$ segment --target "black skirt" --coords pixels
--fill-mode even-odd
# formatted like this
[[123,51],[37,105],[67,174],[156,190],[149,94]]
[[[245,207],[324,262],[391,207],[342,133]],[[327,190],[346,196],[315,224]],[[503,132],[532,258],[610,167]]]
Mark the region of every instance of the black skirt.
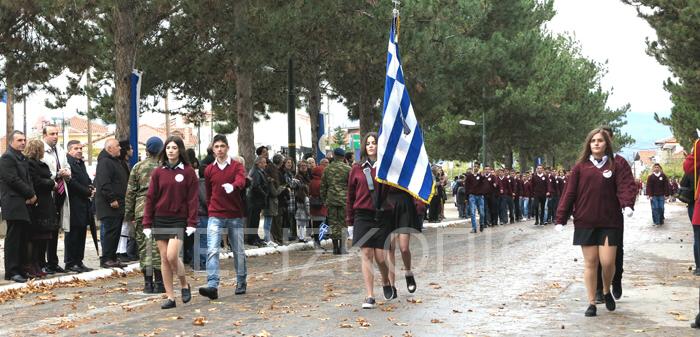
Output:
[[[165,216],[161,217],[155,216],[152,226],[153,228],[153,236],[155,240],[168,240],[172,238],[176,238],[179,236],[182,240],[184,237],[184,230],[187,224],[185,218],[169,217]],[[160,233],[161,230],[164,233]]]
[[382,222],[375,220],[375,212],[366,210],[356,210],[354,215],[353,232],[353,246],[364,248],[372,248],[387,249],[389,244],[388,239],[391,229],[387,228]]
[[403,234],[408,233],[414,233],[421,232],[422,227],[417,213],[415,204],[412,196],[407,193],[402,191],[389,193],[387,196],[387,203],[394,208],[386,211],[385,210],[383,220],[387,227],[390,228],[393,233],[399,233]]
[[583,245],[604,246],[606,237],[607,237],[609,246],[618,246],[622,244],[623,230],[619,228],[575,228],[574,232],[573,245]]

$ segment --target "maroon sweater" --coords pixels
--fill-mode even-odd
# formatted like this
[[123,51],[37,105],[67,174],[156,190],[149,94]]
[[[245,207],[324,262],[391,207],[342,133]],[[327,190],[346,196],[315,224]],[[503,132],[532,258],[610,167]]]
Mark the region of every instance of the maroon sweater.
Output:
[[[354,215],[356,210],[362,210],[373,211],[376,209],[371,195],[369,189],[365,175],[363,171],[363,166],[359,164],[354,164],[351,169],[348,180],[348,187],[346,207],[346,224],[349,226],[353,226],[354,222]],[[371,174],[372,180],[376,175],[376,168],[371,168]],[[374,189],[378,188],[378,183],[373,180]]]
[[154,170],[151,176],[145,203],[143,222],[144,228],[150,228],[155,217],[174,217],[186,219],[188,227],[196,227],[198,222],[197,214],[199,201],[198,194],[199,189],[198,184],[198,179],[194,170],[188,165],[184,165],[183,168],[176,167],[175,169],[171,169],[164,166],[159,167]]
[[533,197],[532,190],[532,185],[531,180],[526,180],[528,181],[523,182],[523,196],[528,198],[532,198]]
[[533,197],[539,198],[543,198],[547,196],[549,189],[548,177],[544,173],[541,177],[536,174],[533,174],[531,180],[530,180],[532,188],[532,193]]
[[668,180],[664,173],[661,173],[658,177],[652,173],[648,176],[646,188],[646,196],[669,196]]
[[467,196],[471,194],[475,194],[474,192],[476,189],[478,181],[477,181],[476,177],[473,173],[469,172],[468,171],[465,175],[464,185],[466,194]]
[[[246,175],[245,168],[236,160],[230,159],[230,164],[220,169],[216,161],[207,166],[204,173],[205,179],[206,197],[208,208],[208,216],[213,217],[229,219],[245,217],[245,208],[240,192],[245,190],[246,180]],[[228,195],[222,185],[227,183],[232,184],[235,190]]]
[[[574,228],[623,228],[623,215],[621,211],[624,207],[633,207],[636,196],[629,187],[635,185],[630,166],[624,167],[617,165],[617,159],[614,173],[610,172],[611,163],[607,162],[600,170],[589,161],[576,164],[573,168],[564,193],[560,200],[557,210],[556,219],[557,224],[566,224],[570,214],[574,212]],[[609,173],[611,177],[604,177]]]
[[498,177],[497,180],[499,192],[499,196],[512,196],[513,192],[512,187],[512,179],[509,178],[504,176],[503,178]]

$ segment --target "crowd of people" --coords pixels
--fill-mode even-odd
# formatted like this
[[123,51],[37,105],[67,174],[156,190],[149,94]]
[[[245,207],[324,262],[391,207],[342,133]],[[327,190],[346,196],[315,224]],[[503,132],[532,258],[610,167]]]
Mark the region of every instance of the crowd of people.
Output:
[[[11,133],[8,150],[0,159],[0,201],[7,228],[5,243],[5,279],[21,283],[50,274],[93,270],[83,263],[87,231],[96,228],[95,219],[99,220],[101,249],[100,268],[124,267],[127,261],[138,260],[144,277],[143,293],[166,293],[163,309],[176,307],[174,286],[177,280],[183,304],[192,300],[191,287],[185,275],[185,263],[207,272],[207,284],[199,288],[199,294],[210,299],[218,299],[220,252],[224,244],[231,247],[236,278],[235,295],[247,293],[247,262],[244,245],[273,247],[294,242],[311,242],[322,251],[321,239],[331,238],[334,254],[347,254],[347,239],[358,248],[366,296],[361,307],[375,309],[374,268],[379,269],[384,300],[397,299],[395,250],[399,248],[407,290],[412,293],[418,288],[411,266],[410,235],[421,232],[426,214],[431,222],[443,219],[448,179],[439,167],[434,168],[436,192],[428,206],[401,188],[375,182],[378,134],[370,132],[362,137],[360,162],[340,148],[333,150],[332,155],[317,162],[313,157],[297,162],[281,153],[270,156],[267,147],[259,147],[249,172],[242,157],[229,157],[229,145],[225,135],[215,135],[201,163],[178,136],[147,139],[145,158],[132,167],[127,163],[133,154],[128,143],[109,138],[99,155],[94,182],[88,175],[82,155],[82,143],[70,140],[65,151],[58,145],[58,127],[47,124],[40,139],[28,141],[21,131]],[[574,215],[574,245],[581,245],[584,257],[584,278],[590,303],[585,316],[596,316],[596,303],[605,303],[608,310],[615,310],[615,300],[621,297],[624,215],[630,216],[641,187],[633,178],[628,162],[613,152],[613,131],[608,128],[598,128],[589,133],[580,157],[569,172],[536,165],[535,172],[519,172],[475,163],[467,174],[457,176],[451,186],[460,218],[470,219],[472,233],[482,232],[485,228],[533,219],[536,226],[555,223],[558,230]],[[645,192],[650,201],[655,225],[663,224],[665,199],[689,183],[669,181],[657,163],[647,180]],[[58,265],[57,246],[60,230],[64,231],[64,266]],[[694,250],[698,264],[700,234],[697,230]],[[693,171],[693,154],[686,161],[686,172]],[[699,215],[693,214],[693,203],[688,203],[691,221]]]

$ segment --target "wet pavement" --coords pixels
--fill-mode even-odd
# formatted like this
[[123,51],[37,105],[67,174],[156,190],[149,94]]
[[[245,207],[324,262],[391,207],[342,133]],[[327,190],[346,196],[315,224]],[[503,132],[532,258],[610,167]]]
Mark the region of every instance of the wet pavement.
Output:
[[161,296],[141,294],[142,278],[140,274],[123,275],[90,282],[75,282],[56,287],[35,287],[28,293],[6,293],[1,296],[0,315],[6,323],[0,327],[0,335],[31,335],[49,333],[57,335],[161,336],[480,336],[526,335],[569,336],[691,336],[697,332],[688,327],[698,310],[698,279],[692,275],[692,232],[683,203],[667,205],[665,226],[652,227],[648,200],[639,200],[634,218],[626,219],[624,291],[615,312],[608,312],[603,305],[598,305],[598,318],[584,318],[587,301],[582,278],[583,260],[580,248],[572,245],[573,226],[569,226],[562,232],[556,232],[552,226],[534,227],[532,221],[486,229],[483,233],[471,234],[463,222],[446,228],[429,229],[411,241],[418,289],[415,294],[407,293],[399,256],[397,272],[399,299],[383,301],[378,279],[375,293],[380,305],[372,310],[361,309],[364,294],[358,251],[353,249],[349,255],[336,256],[311,250],[249,258],[248,294],[233,295],[232,259],[222,261],[224,282],[217,300],[211,301],[198,295],[196,288],[206,283],[206,273],[188,273],[193,292],[193,301],[183,305],[178,296],[176,309],[160,310]]

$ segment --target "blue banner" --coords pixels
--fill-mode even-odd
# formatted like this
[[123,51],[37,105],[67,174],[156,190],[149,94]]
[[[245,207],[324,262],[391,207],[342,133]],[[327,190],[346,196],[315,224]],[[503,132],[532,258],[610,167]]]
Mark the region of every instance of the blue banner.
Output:
[[132,167],[139,161],[138,140],[138,123],[140,91],[142,73],[137,70],[133,70],[130,76],[130,136],[129,140],[134,154],[130,160],[130,164]]
[[316,157],[318,163],[321,159],[325,158],[325,148],[323,148],[326,142],[322,142],[322,139],[324,139],[325,131],[325,124],[324,117],[322,113],[319,113],[318,126],[317,152]]

